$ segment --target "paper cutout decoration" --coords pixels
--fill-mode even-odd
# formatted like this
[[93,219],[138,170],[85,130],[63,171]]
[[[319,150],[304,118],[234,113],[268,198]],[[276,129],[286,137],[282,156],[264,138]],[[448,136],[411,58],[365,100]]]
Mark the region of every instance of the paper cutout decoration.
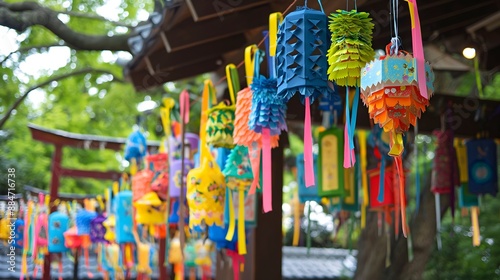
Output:
[[320,133],[318,143],[319,143],[318,166],[318,194],[322,197],[326,196],[329,197],[339,197],[343,195],[344,191],[343,187],[344,183],[344,170],[341,163],[342,161],[343,133],[341,129],[333,127]]
[[337,10],[337,13],[331,13],[330,18],[329,29],[331,33],[331,45],[327,52],[329,66],[328,71],[328,78],[340,86],[345,86],[358,87],[360,84],[361,70],[375,55],[372,45],[372,36],[374,25],[371,20],[369,13],[364,12]]
[[454,144],[456,152],[457,161],[459,170],[460,184],[458,195],[459,207],[462,208],[476,207],[479,206],[479,200],[477,195],[470,193],[468,183],[469,179],[468,178],[468,169],[467,150],[464,141],[456,139]]
[[245,215],[245,193],[250,187],[253,181],[253,176],[247,148],[243,146],[236,146],[231,152],[227,160],[223,171],[226,181],[226,185],[229,189],[227,194],[226,194],[229,211],[229,227],[226,239],[229,241],[233,239],[236,224],[235,217],[235,209],[233,201],[233,191],[237,192],[238,200],[238,205],[244,205],[238,208],[238,246],[240,254],[246,254]]
[[163,200],[167,200],[168,196],[168,192],[169,178],[168,172],[163,172],[159,174],[158,174],[156,178],[154,180],[151,185],[151,190],[155,192],[158,196],[159,198]]
[[[318,194],[318,184],[311,187],[307,188],[305,184],[304,159],[304,154],[302,153],[297,155],[296,160],[297,173],[298,193],[300,203],[304,203],[307,201],[315,201],[319,203],[321,201],[321,197]],[[314,163],[315,177],[319,179],[318,170],[318,155],[314,154]]]
[[190,170],[187,176],[187,192],[186,196],[189,208],[189,228],[202,225],[203,220],[207,226],[214,225],[223,225],[224,200],[225,192],[225,179],[220,169],[208,148],[206,140],[206,136],[208,132],[205,128],[208,116],[208,110],[209,88],[213,86],[210,81],[206,80],[202,97],[202,116],[200,122],[200,166]]
[[83,235],[88,235],[90,234],[90,230],[91,222],[97,215],[95,212],[91,212],[85,209],[81,209],[83,210],[79,210],[76,214],[75,222],[78,232],[78,234]]
[[90,227],[90,238],[91,242],[96,243],[105,243],[106,241],[105,237],[106,231],[106,229],[103,224],[106,219],[105,215],[100,214],[94,218],[91,222]]
[[135,158],[136,162],[140,162],[145,156],[147,151],[147,144],[145,136],[138,130],[133,131],[128,137],[126,142],[124,158],[128,161],[130,161]]
[[64,233],[65,248],[66,247],[70,249],[80,248],[82,246],[83,240],[83,236],[78,234],[77,226],[73,226]]
[[136,173],[136,174],[132,176],[132,187],[133,201],[137,201],[139,199],[147,193],[151,191],[151,184],[154,177],[154,172],[149,169],[149,166],[147,166],[146,169],[141,170]]
[[158,196],[155,192],[149,192],[140,199],[134,202],[133,204],[136,210],[136,215],[135,219],[138,224],[149,225],[155,225],[164,224],[167,218],[166,213],[167,215],[167,206],[166,202],[161,201]]
[[[360,165],[358,164],[352,168],[344,169],[344,193],[341,202],[341,209],[343,210],[355,212],[359,210],[359,187],[361,172]],[[355,155],[359,158],[359,154]]]
[[104,239],[110,243],[115,241],[116,237],[115,233],[116,223],[116,217],[114,214],[110,214],[103,223],[104,228],[105,226],[106,232],[104,236]]
[[118,244],[129,243],[134,242],[134,237],[132,233],[133,220],[132,213],[132,191],[122,191],[117,194],[113,200],[113,213],[115,213],[115,219],[116,223],[115,228],[116,234],[115,239]]
[[146,156],[146,160],[149,164],[153,164],[153,169],[155,172],[159,172],[166,171],[168,168],[168,155],[165,153],[157,153],[159,154],[150,155]]
[[[397,133],[405,133],[410,127],[410,125],[415,125],[416,120],[421,117],[421,113],[425,111],[430,102],[422,96],[418,86],[419,84],[416,73],[417,67],[417,61],[411,54],[400,53],[399,54],[383,56],[379,59],[372,61],[363,68],[361,82],[361,97],[364,103],[368,108],[370,117],[387,132],[394,131]],[[434,75],[428,63],[425,64],[426,81],[429,97],[433,94],[434,89],[433,85]]]
[[183,183],[184,181],[183,187],[186,188],[186,176],[190,170],[194,167],[193,163],[187,159],[184,160],[184,178],[181,177],[182,171],[182,160],[178,159],[170,162],[169,175],[169,193],[170,197],[180,197],[181,179]]
[[472,194],[481,195],[489,194],[495,197],[498,192],[497,153],[497,147],[493,139],[475,139],[469,141],[466,143],[467,151],[468,167],[469,189]]
[[380,186],[381,179],[380,181],[381,172],[379,168],[372,169],[367,171],[369,177],[370,199],[370,208],[375,210],[380,209],[384,209],[387,207],[393,207],[395,203],[395,197],[394,190],[395,188],[393,179],[394,177],[393,173],[394,171],[392,167],[386,167],[383,174],[383,188],[384,188],[382,201],[378,197]]
[[[259,181],[260,173],[261,149],[262,147],[261,134],[250,129],[249,124],[249,118],[252,108],[252,97],[253,93],[250,86],[252,84],[254,72],[254,52],[259,48],[255,45],[250,45],[245,50],[245,67],[248,87],[247,87],[237,93],[236,102],[235,118],[233,136],[235,144],[245,146],[249,149],[250,159],[252,166],[254,180],[252,186],[250,193],[254,193],[257,187]],[[279,135],[271,136],[271,149],[278,146]]]
[[278,90],[278,94],[282,97],[284,102],[288,102],[292,96],[299,91],[301,99],[305,106],[304,137],[304,150],[305,184],[307,188],[315,185],[314,166],[312,150],[312,137],[310,115],[310,105],[315,99],[324,94],[332,94],[332,89],[328,86],[327,71],[328,65],[326,55],[328,47],[327,24],[327,16],[322,12],[304,7],[299,7],[296,11],[292,12],[286,16],[279,28],[278,36],[276,74],[277,72]]
[[16,248],[20,249],[23,248],[24,242],[24,231],[25,223],[23,219],[21,218],[17,218],[15,222],[15,235],[14,239],[15,243],[14,243]]
[[283,100],[277,93],[276,86],[277,86],[276,79],[271,78],[267,78],[259,74],[260,72],[260,65],[264,56],[264,52],[260,50],[256,50],[254,58],[254,77],[251,86],[253,93],[251,114],[249,118],[249,127],[254,131],[262,134],[262,148],[263,158],[262,162],[263,174],[263,204],[264,212],[268,212],[272,210],[272,199],[271,148],[271,142],[272,136],[281,134],[281,130],[287,130],[285,118],[286,110],[286,106]]
[[65,245],[64,236],[64,232],[68,230],[69,224],[69,219],[68,215],[59,211],[57,211],[50,214],[48,220],[48,251],[51,253],[60,253],[68,251]]
[[240,89],[237,70],[235,64],[229,64],[226,68],[226,73],[231,101],[229,105],[222,102],[207,111],[208,116],[208,120],[206,124],[206,140],[208,144],[217,147],[233,148],[234,146],[233,133],[234,129],[235,109],[236,109],[235,102],[235,95]]

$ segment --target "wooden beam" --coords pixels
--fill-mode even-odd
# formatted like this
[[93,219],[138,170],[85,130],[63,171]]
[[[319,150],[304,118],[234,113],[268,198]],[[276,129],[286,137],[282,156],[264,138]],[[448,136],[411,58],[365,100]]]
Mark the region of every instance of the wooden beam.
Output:
[[81,170],[64,168],[60,168],[60,173],[62,176],[71,177],[88,178],[92,178],[106,180],[117,180],[121,177],[122,173],[121,172],[113,171],[102,172],[100,171],[93,171]]
[[217,18],[222,21],[226,18],[229,14],[244,10],[270,2],[269,0],[216,0],[212,1],[200,0],[187,0],[186,2],[188,6],[194,21],[201,21],[214,18]]
[[154,52],[148,56],[148,60],[151,64],[152,71],[147,70],[150,73],[157,73],[172,70],[183,66],[192,64],[208,57],[212,57],[240,48],[244,47],[247,42],[244,34],[235,34],[224,40],[219,40],[206,43],[183,49],[169,54],[166,49],[161,49]]
[[[232,13],[225,16],[223,21],[216,17],[199,23],[194,22],[190,19],[179,24],[174,28],[165,31],[162,40],[168,52],[172,52],[213,41],[225,38],[226,39],[235,34],[239,34],[251,29],[267,25],[268,23],[268,14],[272,11],[268,5],[254,7],[248,10]],[[210,0],[205,3],[211,3]]]
[[215,57],[211,57],[200,61],[194,61],[188,60],[192,63],[181,67],[172,69],[167,71],[157,72],[157,75],[151,76],[145,69],[128,73],[128,77],[132,82],[137,91],[141,91],[160,86],[167,82],[179,80],[213,71],[222,65],[224,61],[219,55]]

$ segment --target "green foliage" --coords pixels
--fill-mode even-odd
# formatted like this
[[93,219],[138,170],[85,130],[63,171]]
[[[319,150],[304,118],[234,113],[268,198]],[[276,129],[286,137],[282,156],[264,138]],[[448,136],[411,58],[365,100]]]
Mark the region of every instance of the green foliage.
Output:
[[498,214],[500,211],[500,201],[496,198],[488,196],[483,198],[479,219],[481,238],[481,244],[477,247],[473,247],[472,240],[472,235],[471,220],[470,216],[460,217],[453,223],[449,214],[443,221],[443,228],[442,237],[443,245],[441,251],[435,250],[428,264],[427,269],[424,275],[424,279],[431,279],[435,280],[444,279],[500,279],[500,247],[498,244],[500,241],[500,225],[498,222]]

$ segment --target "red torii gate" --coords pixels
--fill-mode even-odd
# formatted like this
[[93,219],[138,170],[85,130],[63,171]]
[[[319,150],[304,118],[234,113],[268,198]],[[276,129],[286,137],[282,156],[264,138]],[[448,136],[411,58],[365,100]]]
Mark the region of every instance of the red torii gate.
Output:
[[[121,172],[111,171],[104,172],[100,171],[91,171],[66,168],[62,167],[62,151],[63,147],[73,147],[85,149],[104,149],[118,151],[122,151],[126,142],[126,138],[118,138],[78,134],[59,130],[49,129],[30,123],[28,127],[34,140],[54,145],[55,149],[53,155],[51,171],[50,193],[50,203],[54,202],[58,197],[58,191],[60,183],[60,178],[63,176],[69,177],[92,178],[106,180],[118,180],[122,174]],[[165,260],[166,240],[160,238],[159,262],[161,266],[159,269],[160,279],[167,279],[167,271],[164,265]],[[51,254],[46,254],[44,260],[44,267],[43,280],[50,280],[50,270]],[[150,152],[160,147],[160,141],[148,141],[147,145]],[[50,212],[54,212],[54,207],[51,207]]]

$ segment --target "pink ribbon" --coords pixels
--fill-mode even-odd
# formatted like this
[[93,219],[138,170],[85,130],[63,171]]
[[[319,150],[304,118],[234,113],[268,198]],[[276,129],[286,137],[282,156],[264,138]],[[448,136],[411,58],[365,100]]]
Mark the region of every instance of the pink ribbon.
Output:
[[305,110],[304,133],[304,157],[305,179],[305,187],[311,187],[315,185],[314,166],[312,147],[312,135],[311,128],[310,105],[310,101],[309,97],[305,97]]
[[413,15],[414,25],[412,29],[412,43],[413,55],[417,62],[417,76],[419,87],[420,93],[424,98],[428,99],[427,86],[425,67],[425,62],[423,45],[419,17],[417,5],[417,0],[407,0],[409,3],[409,5],[413,5],[413,10],[414,14]]
[[344,168],[349,168],[355,165],[356,159],[354,153],[354,149],[351,149],[349,143],[349,126],[347,122],[346,122],[344,130],[344,162],[343,164]]
[[272,211],[272,182],[271,149],[271,137],[269,128],[262,128],[263,162],[263,208],[265,213]]
[[249,195],[251,195],[255,194],[256,190],[257,189],[259,185],[260,175],[260,158],[261,148],[256,144],[258,143],[254,142],[248,147],[253,176],[253,181],[251,187],[249,191]]

